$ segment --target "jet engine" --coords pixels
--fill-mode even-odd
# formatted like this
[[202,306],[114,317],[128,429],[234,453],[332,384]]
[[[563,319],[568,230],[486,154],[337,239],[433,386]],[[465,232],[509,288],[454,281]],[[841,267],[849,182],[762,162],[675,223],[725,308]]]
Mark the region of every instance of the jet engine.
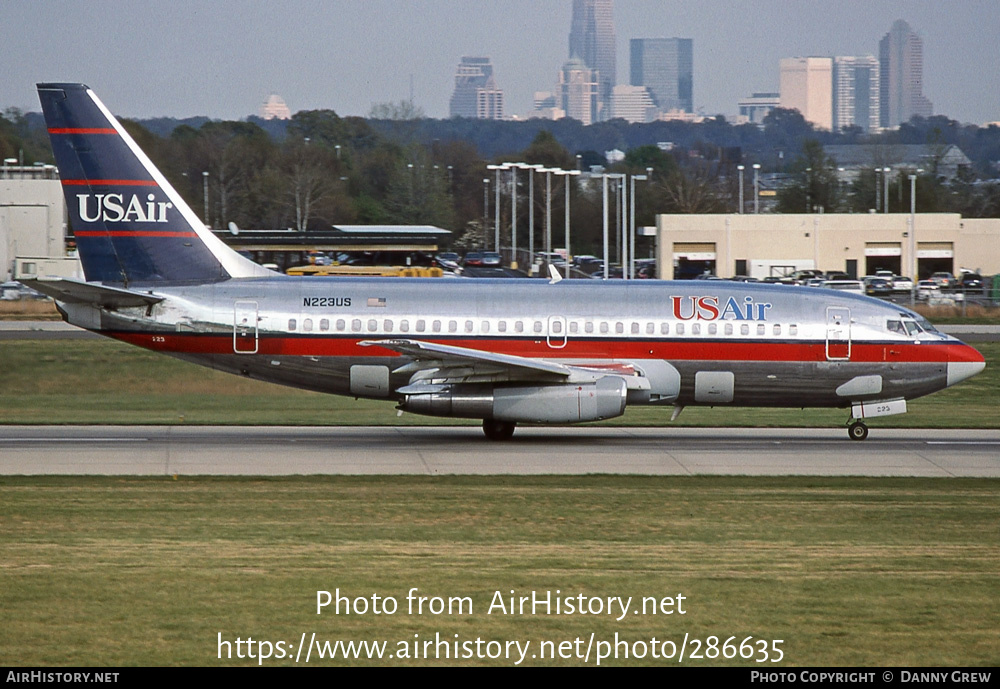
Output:
[[490,419],[501,421],[539,423],[569,423],[601,420],[622,415],[626,409],[627,389],[626,382],[619,376],[605,376],[595,381],[579,384],[498,387],[472,384],[445,386],[425,392],[417,391],[407,394],[399,408],[408,412],[433,416]]

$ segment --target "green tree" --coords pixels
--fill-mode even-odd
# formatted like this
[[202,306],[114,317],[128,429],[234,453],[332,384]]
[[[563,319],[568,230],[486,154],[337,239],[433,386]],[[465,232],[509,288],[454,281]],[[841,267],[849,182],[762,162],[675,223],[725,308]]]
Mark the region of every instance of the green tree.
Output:
[[840,196],[840,186],[838,178],[836,162],[824,152],[822,144],[814,139],[808,139],[803,143],[801,155],[789,166],[795,181],[778,192],[777,212],[788,213],[815,212],[821,208],[834,212],[838,207]]

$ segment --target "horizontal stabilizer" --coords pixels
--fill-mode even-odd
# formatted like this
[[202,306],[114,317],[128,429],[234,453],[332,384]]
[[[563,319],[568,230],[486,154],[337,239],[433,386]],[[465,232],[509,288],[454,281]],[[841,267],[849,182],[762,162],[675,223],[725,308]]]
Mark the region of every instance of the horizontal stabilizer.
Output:
[[165,298],[148,293],[143,293],[92,283],[88,283],[65,278],[49,278],[45,279],[23,279],[19,281],[25,285],[60,302],[88,304],[104,308],[114,308],[148,306],[161,302]]

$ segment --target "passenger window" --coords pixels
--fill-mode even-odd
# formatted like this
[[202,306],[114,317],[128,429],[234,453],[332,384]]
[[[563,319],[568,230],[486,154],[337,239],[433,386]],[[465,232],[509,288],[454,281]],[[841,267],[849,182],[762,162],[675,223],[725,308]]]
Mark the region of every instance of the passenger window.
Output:
[[474,330],[474,325],[473,321],[469,320],[468,319],[465,323],[465,332],[468,333],[472,333]]
[[498,322],[498,331],[504,334],[507,330],[507,325],[506,321],[502,320]]
[[401,332],[408,332],[409,330],[409,324],[407,319],[403,319],[400,323],[400,328]]
[[578,323],[574,321],[569,324],[569,332],[573,334],[578,334],[579,329],[578,324]]
[[633,322],[631,325],[631,333],[634,334],[639,334],[640,332],[640,324],[637,322]]
[[490,329],[490,325],[489,321],[482,321],[481,324],[481,332],[484,333],[489,333]]
[[668,335],[670,331],[670,326],[668,322],[663,322],[662,321],[660,330],[662,335]]
[[368,322],[368,331],[371,332],[375,332],[377,329],[377,321],[374,319],[369,319]]
[[295,331],[296,329],[296,319],[292,318],[294,319],[289,319],[288,326],[289,331]]
[[593,322],[589,321],[588,320],[585,324],[585,332],[588,333],[593,333],[594,331],[594,326]]
[[303,331],[312,331],[313,322],[311,318],[307,318],[303,320]]
[[683,335],[685,332],[685,324],[683,323],[678,323],[675,329],[675,333],[679,335]]
[[393,324],[391,320],[389,319],[385,319],[384,322],[384,331],[387,332],[392,332],[393,328]]
[[709,334],[712,335],[716,335],[717,333],[717,324],[715,323],[710,323],[708,327]]
[[725,326],[725,335],[733,335],[734,330],[733,328],[733,324],[731,323],[726,323]]
[[603,334],[607,334],[609,331],[609,324],[606,322],[601,322],[600,327],[600,332]]
[[749,335],[749,325],[747,324],[742,324],[740,329],[741,335],[745,335],[743,336]]
[[792,337],[797,335],[797,325],[794,324],[789,326],[789,333]]
[[624,332],[624,324],[621,322],[616,322],[615,326],[615,330],[616,334],[623,334]]
[[432,323],[432,331],[436,333],[442,332],[441,331],[442,324],[440,320],[434,320]]
[[781,325],[776,323],[773,327],[773,335],[778,336],[782,335],[781,334]]
[[448,332],[450,333],[456,333],[458,328],[457,321],[453,320],[450,320],[448,326]]
[[524,328],[523,321],[517,320],[519,321],[515,321],[515,332],[520,333],[524,332]]
[[352,331],[356,332],[360,332],[362,329],[362,323],[360,319],[352,319]]
[[533,331],[536,333],[541,333],[543,328],[543,325],[541,321],[534,321],[533,326]]
[[701,331],[701,327],[700,324],[696,323],[692,325],[692,327],[691,331],[693,335],[699,335]]
[[562,322],[557,320],[552,322],[552,332],[556,334],[562,334]]
[[426,327],[426,324],[424,320],[420,319],[416,322],[416,331],[421,333],[425,331]]
[[766,335],[766,328],[765,324],[761,323],[757,325],[757,335],[762,336]]
[[319,329],[322,331],[328,331],[330,328],[330,324],[329,319],[324,318],[320,320],[319,325]]

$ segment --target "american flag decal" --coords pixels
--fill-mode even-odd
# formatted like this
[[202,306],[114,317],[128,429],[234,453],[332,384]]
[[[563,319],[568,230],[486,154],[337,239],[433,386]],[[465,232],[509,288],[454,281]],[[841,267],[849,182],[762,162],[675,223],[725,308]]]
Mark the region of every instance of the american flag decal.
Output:
[[368,298],[367,303],[368,307],[386,307],[386,300],[383,296],[378,298]]

